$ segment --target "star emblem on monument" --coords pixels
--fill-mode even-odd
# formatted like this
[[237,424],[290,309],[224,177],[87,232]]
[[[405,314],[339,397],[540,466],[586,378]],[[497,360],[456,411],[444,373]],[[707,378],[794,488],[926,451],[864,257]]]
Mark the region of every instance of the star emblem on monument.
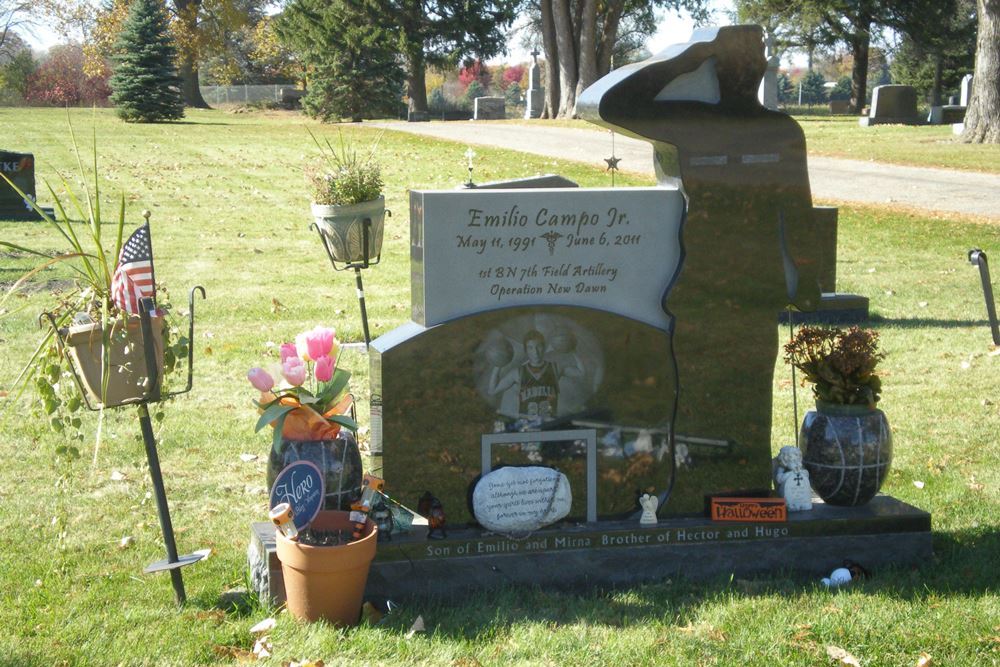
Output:
[[622,159],[613,156],[612,157],[603,159],[608,165],[605,171],[616,171],[619,169],[618,165]]

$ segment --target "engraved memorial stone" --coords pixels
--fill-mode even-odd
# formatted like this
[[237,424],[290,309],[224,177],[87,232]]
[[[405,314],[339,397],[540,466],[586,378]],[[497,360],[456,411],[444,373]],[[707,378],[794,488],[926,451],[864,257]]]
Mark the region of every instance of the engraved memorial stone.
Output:
[[544,106],[544,89],[541,85],[541,76],[540,67],[538,63],[538,57],[539,53],[536,49],[531,52],[533,62],[529,74],[528,91],[527,89],[526,102],[525,119],[532,119],[541,117]]
[[903,85],[884,85],[875,87],[872,94],[872,101],[868,116],[859,118],[860,125],[867,126],[882,124],[921,124],[922,120],[919,116],[916,108],[917,96],[916,89],[911,86]]
[[972,74],[966,74],[962,79],[961,84],[959,101],[959,105],[968,107],[971,96],[973,78],[974,78]]
[[477,97],[474,101],[474,120],[502,120],[506,118],[505,107],[505,99],[502,97]]
[[552,468],[537,466],[520,467],[508,466],[493,471],[482,477],[474,488],[472,501],[475,518],[485,528],[495,532],[508,533],[532,531],[556,522],[569,514],[572,501],[572,493],[567,476]]
[[[34,200],[36,194],[33,155],[6,151],[0,151],[0,172],[9,179],[27,196]],[[27,205],[24,197],[19,194],[4,180],[0,178],[0,219],[38,219],[38,214]]]

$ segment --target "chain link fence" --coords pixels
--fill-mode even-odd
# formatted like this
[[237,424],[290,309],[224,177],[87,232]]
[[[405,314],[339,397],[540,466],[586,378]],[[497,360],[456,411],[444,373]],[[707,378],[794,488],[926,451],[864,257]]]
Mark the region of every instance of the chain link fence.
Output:
[[272,102],[278,104],[287,104],[301,97],[302,91],[297,90],[293,84],[273,84],[271,85],[200,86],[202,95],[207,103],[213,106],[231,104],[249,104],[265,102]]

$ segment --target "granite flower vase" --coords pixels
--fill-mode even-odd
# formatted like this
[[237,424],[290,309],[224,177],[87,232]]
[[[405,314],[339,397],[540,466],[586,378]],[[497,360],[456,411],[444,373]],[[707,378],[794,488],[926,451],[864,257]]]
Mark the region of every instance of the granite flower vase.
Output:
[[840,405],[817,401],[816,410],[806,413],[799,435],[798,445],[802,452],[804,468],[809,472],[812,488],[828,505],[855,506],[866,504],[877,494],[887,475],[892,459],[892,436],[888,421],[883,411],[863,405]]
[[[307,621],[323,620],[340,627],[353,626],[359,622],[363,596],[371,563],[375,555],[378,530],[369,518],[361,538],[349,543],[331,546],[305,545],[287,538],[278,530],[276,534],[277,555],[281,563],[288,610],[294,617]],[[310,530],[329,532],[341,531],[349,535],[353,527],[347,512],[321,510],[310,526]]]
[[[371,262],[380,255],[382,246],[385,214],[385,201],[383,196],[377,199],[352,205],[325,205],[313,203],[311,209],[316,224],[323,236],[334,260],[348,264],[359,264]],[[368,230],[366,249],[365,219],[371,220]]]
[[325,497],[323,508],[327,510],[349,510],[351,504],[360,494],[363,473],[361,456],[354,435],[346,429],[340,429],[335,437],[316,440],[300,440],[283,437],[278,448],[272,447],[269,457],[267,471],[267,484],[270,489],[279,473],[287,466],[297,461],[309,461],[318,467],[324,479]]

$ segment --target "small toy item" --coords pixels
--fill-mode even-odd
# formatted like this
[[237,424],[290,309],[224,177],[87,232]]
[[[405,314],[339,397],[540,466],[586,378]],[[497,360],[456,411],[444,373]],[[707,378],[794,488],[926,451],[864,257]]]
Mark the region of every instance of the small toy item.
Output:
[[870,572],[858,563],[849,559],[845,559],[843,563],[843,567],[835,569],[829,578],[824,578],[820,581],[827,587],[836,587],[850,583],[855,580],[867,578],[871,576]]
[[351,505],[351,511],[349,515],[349,519],[352,524],[352,540],[358,540],[362,537],[368,518],[371,507],[367,501],[359,501]]
[[657,496],[648,494],[643,494],[639,499],[639,503],[642,508],[642,513],[639,520],[640,525],[657,525],[657,518],[656,511],[659,504],[659,500]]
[[384,495],[377,492],[370,516],[375,523],[378,530],[378,541],[391,541],[391,537],[394,520],[392,512],[387,503]]
[[369,506],[374,506],[374,494],[383,492],[385,484],[384,479],[365,473],[362,482],[360,503],[368,502]]
[[429,528],[427,537],[430,539],[445,539],[447,536],[445,528],[446,524],[446,519],[442,504],[440,500],[427,491],[421,497],[418,503],[418,512],[422,515],[427,518]]
[[289,503],[280,503],[273,508],[268,516],[280,532],[288,539],[294,541],[298,540],[299,534],[294,522],[294,513]]

